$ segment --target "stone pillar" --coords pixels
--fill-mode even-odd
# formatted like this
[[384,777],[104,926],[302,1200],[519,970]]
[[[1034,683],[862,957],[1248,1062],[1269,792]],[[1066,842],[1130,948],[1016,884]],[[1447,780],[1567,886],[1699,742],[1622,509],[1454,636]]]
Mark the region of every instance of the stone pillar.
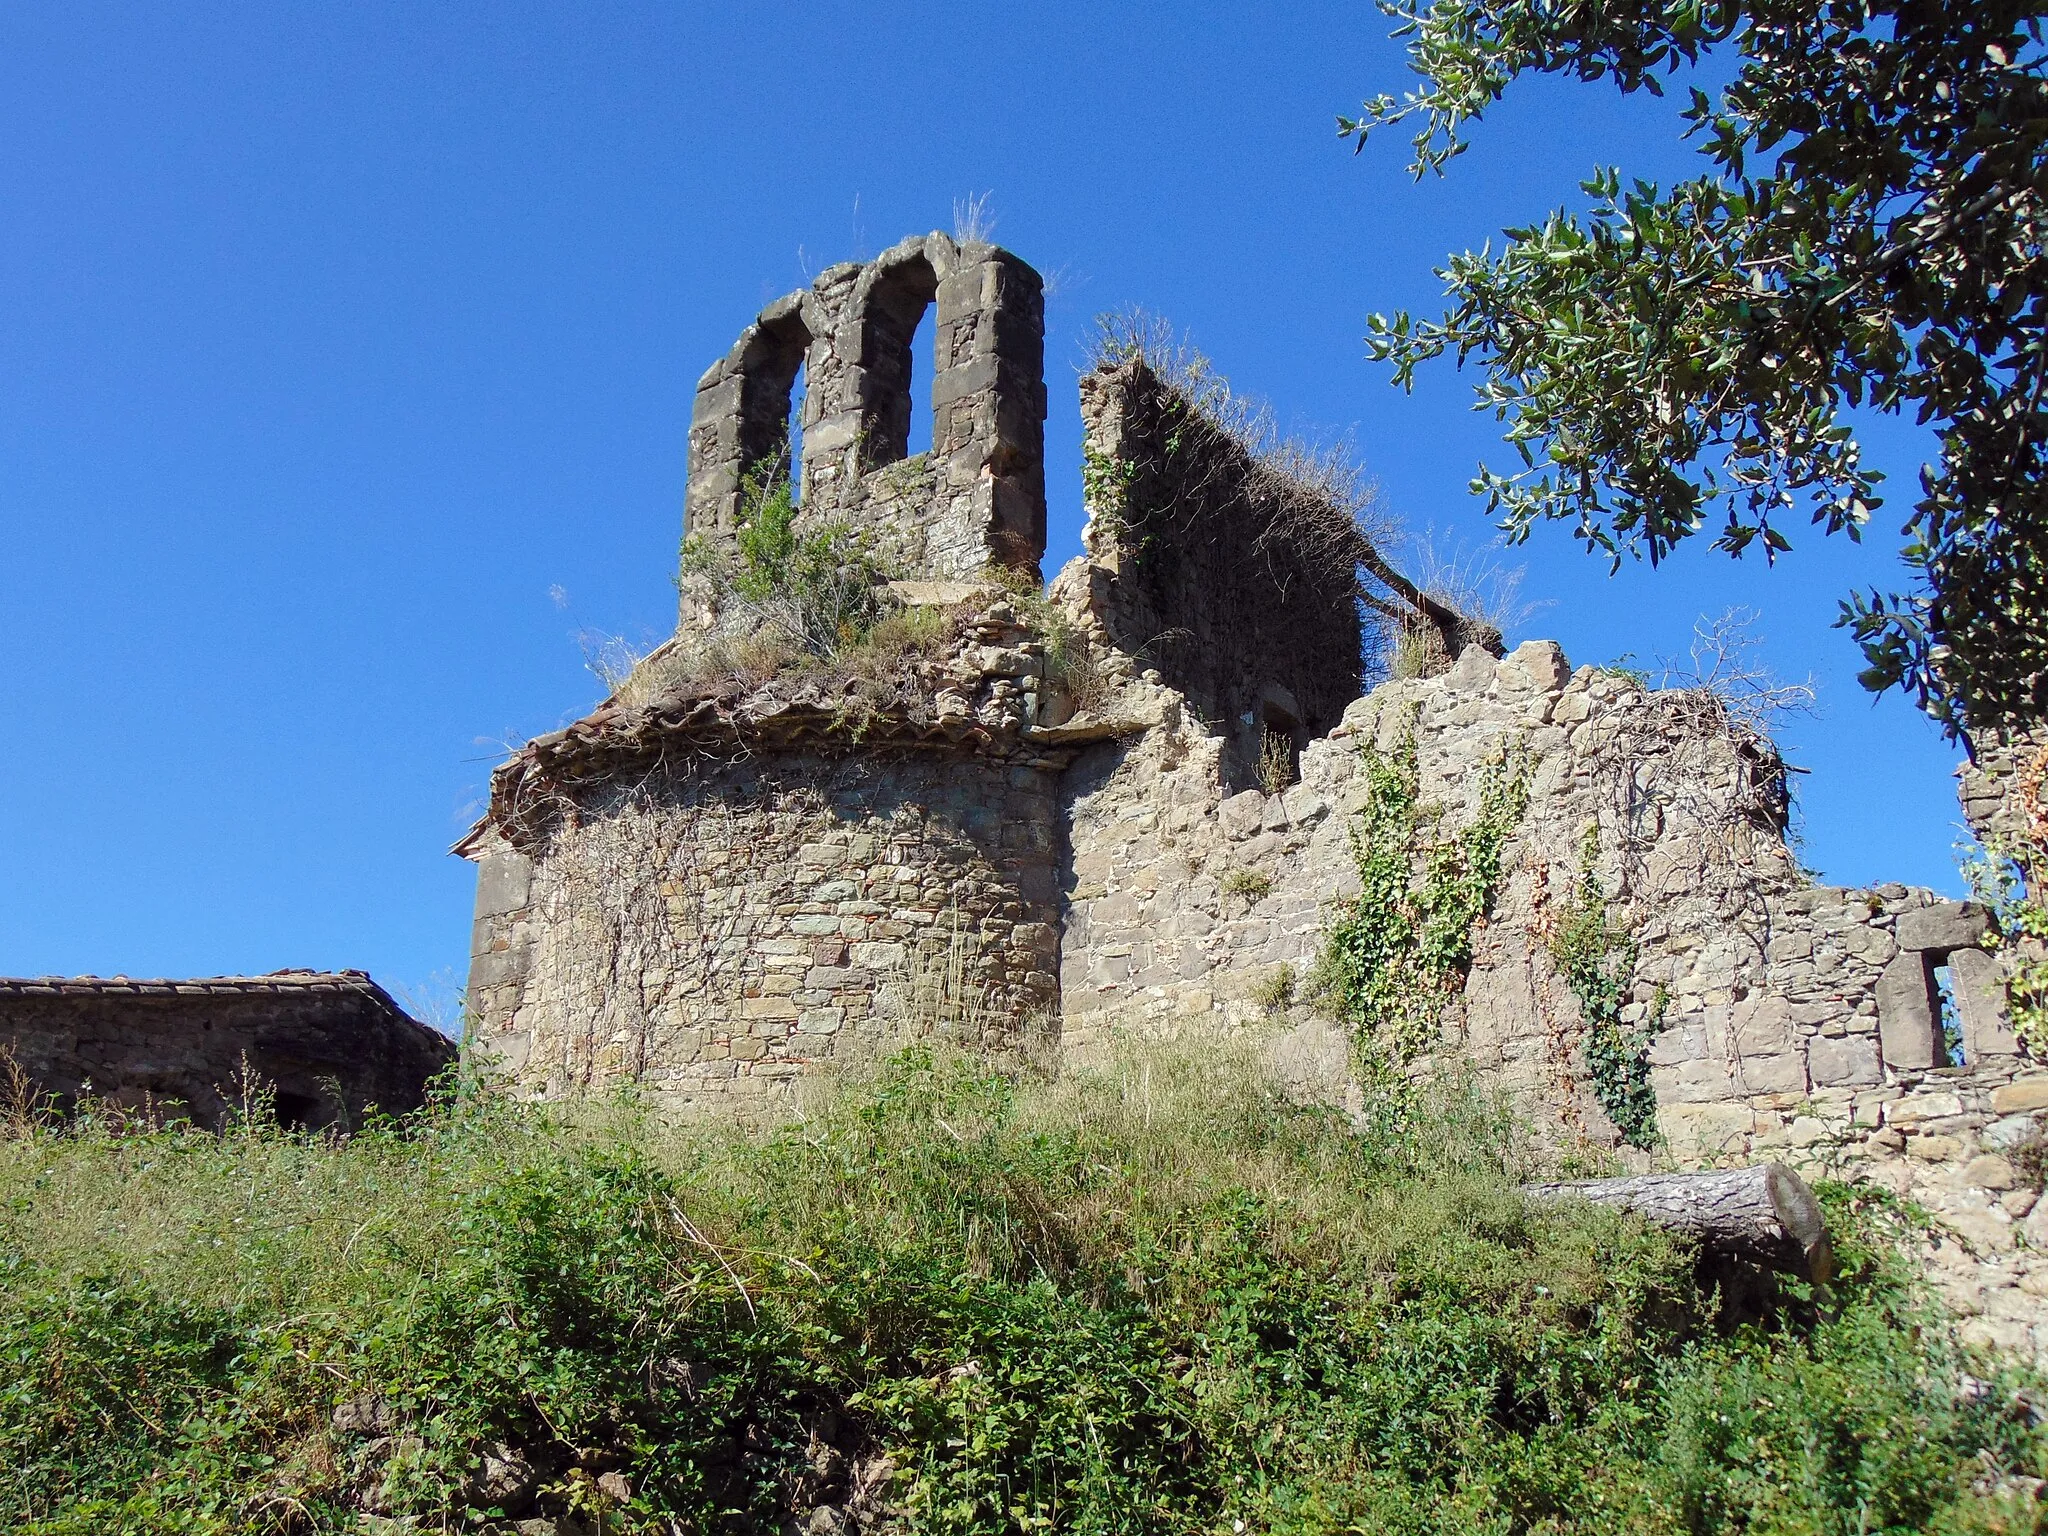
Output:
[[2019,1046],[2005,1012],[2003,979],[1998,965],[1991,955],[1978,948],[1952,950],[1946,959],[1960,1019],[1966,1058],[1971,1064],[1979,1063],[1988,1057],[2018,1055]]
[[1888,964],[1878,981],[1877,992],[1881,1046],[1886,1066],[1894,1071],[1923,1070],[1946,1064],[1938,1030],[1938,1003],[1929,969],[1921,952],[1903,951]]
[[956,264],[938,285],[937,367],[933,386],[934,458],[945,466],[944,484],[950,491],[967,490],[972,498],[967,520],[978,530],[987,561],[1037,574],[1046,539],[1044,466],[1043,285],[1038,273],[1009,253],[974,241],[957,248]]
[[731,350],[700,379],[693,404],[685,504],[685,533],[728,542],[737,534],[742,478],[760,464],[780,461],[788,474],[788,423],[793,385],[821,315],[810,296],[799,292],[774,301],[745,329]]
[[511,846],[493,829],[480,825],[454,850],[478,863],[471,960],[466,995],[468,1021],[476,1049],[499,1068],[515,1071],[523,1065],[529,1041],[515,1026],[531,966],[536,927],[532,908],[533,860]]

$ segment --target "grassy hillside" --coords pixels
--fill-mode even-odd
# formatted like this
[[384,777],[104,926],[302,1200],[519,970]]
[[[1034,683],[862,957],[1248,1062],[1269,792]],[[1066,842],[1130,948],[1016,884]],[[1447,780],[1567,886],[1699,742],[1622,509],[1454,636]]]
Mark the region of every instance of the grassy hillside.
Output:
[[1524,1210],[1507,1125],[1468,1095],[1447,1091],[1384,1107],[1370,1135],[1279,1100],[1241,1060],[1155,1054],[1054,1084],[912,1052],[775,1135],[666,1128],[624,1101],[566,1116],[489,1102],[450,1102],[413,1125],[315,1141],[250,1126],[223,1136],[16,1125],[0,1141],[0,1527],[42,1535],[156,1531],[1001,1532],[2019,1531],[2037,1529],[2032,1483],[2048,1451],[2020,1381],[1960,1355],[1893,1257],[1897,1219],[1841,1190],[1828,1193],[1846,1275],[1774,1332],[1721,1331],[1674,1244],[1610,1212]]

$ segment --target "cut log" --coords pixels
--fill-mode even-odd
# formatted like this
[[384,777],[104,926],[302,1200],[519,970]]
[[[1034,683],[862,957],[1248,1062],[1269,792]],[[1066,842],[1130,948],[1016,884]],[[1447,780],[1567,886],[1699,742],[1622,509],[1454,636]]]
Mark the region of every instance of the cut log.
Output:
[[1790,1168],[1776,1162],[1747,1168],[1523,1186],[1524,1195],[1546,1204],[1581,1199],[1633,1211],[1656,1225],[1698,1240],[1703,1257],[1735,1261],[1791,1274],[1816,1283],[1825,1283],[1832,1275],[1832,1248],[1822,1215],[1809,1187]]

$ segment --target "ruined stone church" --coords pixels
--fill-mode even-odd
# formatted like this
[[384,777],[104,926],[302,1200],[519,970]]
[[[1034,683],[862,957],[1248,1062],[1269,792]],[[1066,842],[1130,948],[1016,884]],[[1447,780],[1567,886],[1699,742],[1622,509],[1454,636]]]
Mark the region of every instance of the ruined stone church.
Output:
[[[1660,1158],[1688,1167],[1792,1155],[1855,1170],[1928,1203],[1978,1250],[1950,1287],[1987,1339],[2048,1346],[2031,1191],[2007,1153],[2037,1137],[2048,1084],[2006,1023],[1985,912],[1903,884],[1837,890],[1808,878],[1788,848],[1786,769],[1770,742],[1702,694],[1570,662],[1550,641],[1505,648],[1381,562],[1325,485],[1289,473],[1137,353],[1109,356],[1080,379],[1087,520],[1082,554],[1039,591],[1045,545],[1043,295],[1039,274],[1007,250],[933,234],[844,267],[764,309],[699,382],[690,430],[685,526],[700,559],[734,555],[762,491],[761,466],[787,465],[799,530],[845,529],[892,580],[878,598],[919,642],[857,664],[764,662],[717,593],[686,570],[678,632],[588,718],[529,743],[495,772],[488,811],[457,848],[479,866],[469,999],[480,1053],[516,1092],[554,1098],[628,1080],[665,1105],[763,1118],[782,1111],[802,1076],[936,1027],[1061,1058],[1100,1051],[1113,1033],[1254,1033],[1303,1092],[1344,1100],[1354,1055],[1343,1030],[1300,1001],[1333,907],[1358,891],[1351,834],[1375,765],[1411,750],[1418,792],[1445,826],[1468,825],[1506,762],[1527,797],[1507,840],[1500,881],[1432,1050],[1513,1094],[1545,1131],[1642,1160],[1594,1086],[1583,1005],[1557,969],[1551,941],[1567,894],[1589,879],[1606,895],[1632,961],[1616,1026],[1641,1044]],[[1366,676],[1366,629],[1385,620],[1426,639],[1399,677]],[[1966,783],[1966,809],[1980,827],[2006,812],[2015,765],[1991,760]],[[913,387],[930,391],[932,447],[909,454]],[[931,357],[912,356],[920,321],[934,308]]]

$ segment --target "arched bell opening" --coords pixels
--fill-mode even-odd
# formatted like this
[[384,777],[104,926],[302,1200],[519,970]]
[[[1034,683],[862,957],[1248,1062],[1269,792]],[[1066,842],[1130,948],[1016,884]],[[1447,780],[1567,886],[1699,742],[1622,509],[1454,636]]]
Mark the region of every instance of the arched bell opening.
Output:
[[862,389],[860,469],[864,474],[911,457],[914,425],[921,433],[921,452],[932,447],[931,378],[925,380],[923,409],[914,404],[914,388],[919,372],[915,361],[920,341],[925,345],[932,377],[936,377],[935,328],[929,319],[938,289],[938,277],[928,258],[919,253],[878,273],[866,292],[860,321]]
[[776,321],[762,322],[744,350],[741,361],[739,468],[742,476],[767,485],[791,479],[800,460],[804,394],[801,383],[811,337],[799,314],[792,313]]

